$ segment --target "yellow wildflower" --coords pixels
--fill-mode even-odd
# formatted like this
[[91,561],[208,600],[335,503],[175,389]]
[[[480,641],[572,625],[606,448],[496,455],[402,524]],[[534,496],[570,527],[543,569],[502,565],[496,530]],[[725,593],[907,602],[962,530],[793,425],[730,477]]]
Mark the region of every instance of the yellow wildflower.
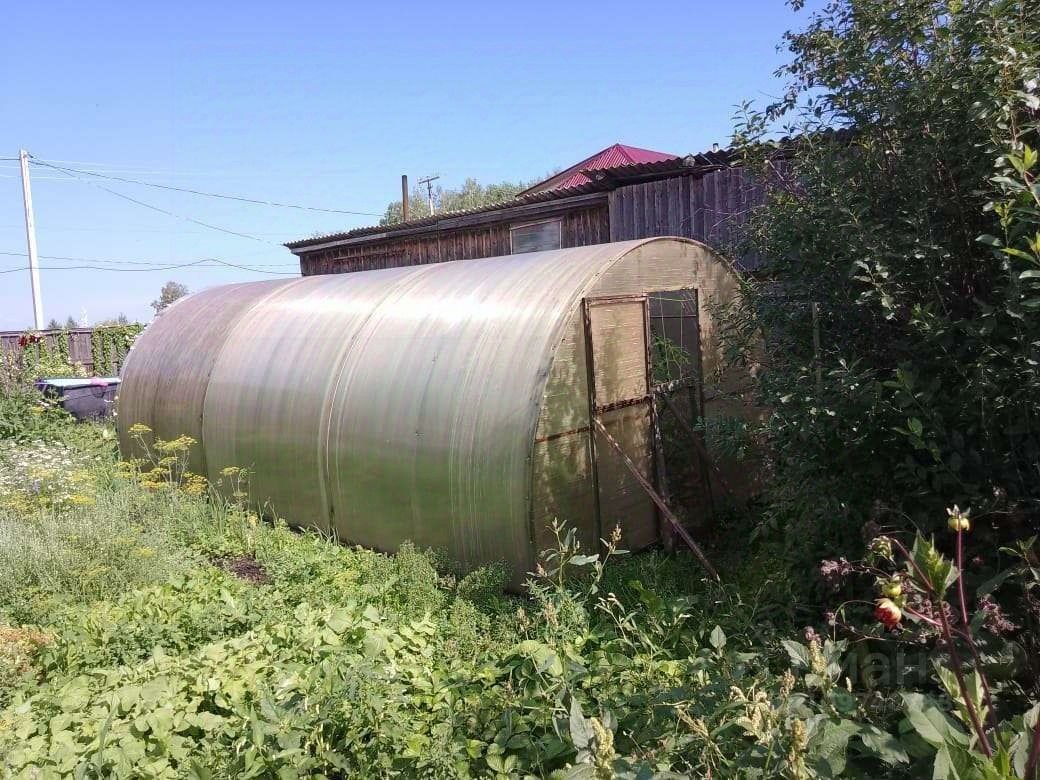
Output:
[[192,495],[201,495],[208,489],[208,482],[206,478],[198,474],[188,472],[184,474],[183,485],[183,490]]

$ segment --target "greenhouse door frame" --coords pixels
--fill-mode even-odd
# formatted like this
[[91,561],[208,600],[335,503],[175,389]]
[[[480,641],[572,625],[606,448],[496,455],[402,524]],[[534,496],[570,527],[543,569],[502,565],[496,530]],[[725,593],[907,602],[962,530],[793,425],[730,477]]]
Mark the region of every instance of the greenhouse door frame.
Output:
[[[651,331],[648,294],[585,298],[582,302],[583,325],[585,342],[589,411],[590,416],[589,437],[597,529],[600,539],[606,539],[603,526],[600,439],[608,446],[603,451],[613,453],[656,508],[654,515],[655,539],[668,543],[672,532],[684,541],[714,579],[719,580],[719,575],[668,505],[662,494],[663,472],[663,451],[658,418],[657,403],[658,395],[669,390],[672,383],[656,387],[653,381]],[[642,375],[641,392],[618,398],[602,398],[598,388],[596,325],[594,313],[599,307],[638,306],[643,316],[632,318],[639,322],[642,335]],[[605,415],[639,406],[646,407],[647,474],[642,472],[621,443],[612,436],[603,419]],[[669,533],[664,533],[665,525],[666,520]],[[628,379],[636,378],[634,372]],[[698,364],[700,359],[698,344]]]
[[[603,472],[609,462],[614,482],[628,481],[627,490],[622,487],[622,495],[614,494],[613,499],[641,497],[632,508],[636,514],[621,513],[623,518],[613,518],[621,527],[626,542],[640,548],[662,538],[661,519],[658,515],[660,474],[657,447],[657,416],[652,388],[650,325],[648,296],[637,294],[586,298],[582,301],[590,422],[590,446],[597,529],[600,539],[608,538],[614,527],[604,528],[604,514],[611,514],[604,505],[604,492],[612,491],[616,485],[604,485]],[[628,372],[619,383],[618,361],[630,361],[635,356],[618,349],[618,338],[625,340],[624,346],[635,346],[639,356],[637,364],[625,363]],[[623,320],[622,328],[614,339],[601,327],[611,318]],[[638,330],[623,329],[638,322]],[[633,421],[645,419],[634,427],[630,427]],[[639,446],[642,440],[646,441],[646,450]],[[615,434],[611,434],[608,426],[614,426]],[[643,469],[637,465],[636,460],[642,461]]]

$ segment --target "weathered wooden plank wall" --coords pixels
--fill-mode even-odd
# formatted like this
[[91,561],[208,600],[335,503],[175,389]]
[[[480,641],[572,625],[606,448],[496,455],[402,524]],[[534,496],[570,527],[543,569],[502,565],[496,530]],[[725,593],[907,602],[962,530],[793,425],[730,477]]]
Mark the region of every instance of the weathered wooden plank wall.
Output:
[[[735,167],[620,186],[606,194],[606,203],[569,205],[566,199],[557,201],[555,210],[530,219],[562,218],[562,246],[569,247],[658,236],[682,236],[698,240],[735,259],[738,266],[750,271],[758,266],[758,259],[750,254],[738,258],[736,250],[750,211],[763,202],[768,189],[748,175],[743,168]],[[484,224],[452,227],[367,240],[301,253],[302,275],[340,273],[510,254],[509,225],[524,221],[509,214],[495,215],[495,220]]]
[[[456,260],[506,255],[510,253],[509,227],[516,219],[474,227],[447,230],[329,248],[301,254],[301,271],[304,276],[327,273],[337,273],[442,262]],[[562,218],[561,239],[563,248],[608,242],[609,238],[608,209],[604,204],[547,215],[539,218]]]
[[[751,209],[763,202],[766,190],[739,168],[725,168],[696,177],[683,176],[623,186],[610,192],[608,198],[610,217],[610,241],[620,241],[647,237],[672,235],[692,238],[703,242],[724,253],[731,251],[741,238],[741,231]],[[746,257],[744,265],[753,264]]]

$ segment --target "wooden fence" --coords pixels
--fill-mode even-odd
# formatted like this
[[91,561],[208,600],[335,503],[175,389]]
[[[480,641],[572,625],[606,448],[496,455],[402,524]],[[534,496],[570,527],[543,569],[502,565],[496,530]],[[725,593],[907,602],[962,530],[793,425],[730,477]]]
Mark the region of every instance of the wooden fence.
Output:
[[[120,343],[121,339],[108,339],[101,350],[106,359],[106,365],[95,368],[95,328],[75,328],[32,332],[41,337],[46,352],[52,355],[60,353],[59,339],[63,334],[67,334],[68,344],[68,363],[80,363],[89,374],[110,375],[118,374],[125,359],[127,347]],[[27,335],[27,331],[0,331],[0,353],[20,355],[23,349],[19,341]],[[97,330],[115,333],[133,326],[117,326],[113,328],[102,328]]]

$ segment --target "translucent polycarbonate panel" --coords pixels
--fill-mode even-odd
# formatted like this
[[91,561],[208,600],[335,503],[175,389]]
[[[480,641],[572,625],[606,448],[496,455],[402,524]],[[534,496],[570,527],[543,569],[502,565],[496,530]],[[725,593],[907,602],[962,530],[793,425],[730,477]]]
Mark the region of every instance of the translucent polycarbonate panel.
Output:
[[511,561],[518,582],[534,565],[530,519],[531,449],[544,385],[560,331],[590,280],[617,252],[617,248],[591,247],[449,263],[403,287],[360,326],[345,358],[332,408],[329,436],[329,484],[336,530],[342,538],[390,549],[404,539],[444,548],[469,565],[498,561]]
[[588,315],[593,357],[594,396],[596,405],[600,407],[645,397],[648,392],[646,338],[645,327],[646,317],[645,302],[640,299],[604,303],[589,300]]
[[212,368],[227,337],[231,324],[268,294],[289,283],[282,281],[233,284],[205,290],[175,302],[148,325],[129,354],[121,372],[121,383],[117,406],[117,424],[122,452],[126,455],[133,453],[135,444],[127,432],[134,423],[142,423],[152,428],[156,438],[171,439],[187,434],[200,443],[191,451],[190,469],[205,474],[202,422],[204,400]]
[[589,402],[587,364],[585,352],[585,333],[583,311],[579,306],[571,315],[571,320],[565,328],[563,339],[554,352],[552,369],[545,389],[537,437],[541,438],[588,426]]
[[724,376],[722,368],[726,363],[717,324],[720,313],[739,295],[739,279],[730,264],[707,247],[696,242],[668,239],[658,242],[644,241],[626,257],[624,262],[605,271],[595,284],[593,295],[601,296],[630,294],[635,286],[642,292],[676,291],[683,288],[696,289],[699,306],[699,325],[705,392],[708,397],[719,393],[729,395],[746,388],[750,375],[742,368]]
[[592,460],[589,441],[590,431],[586,428],[535,442],[533,454],[533,487],[532,518],[534,529],[534,538],[537,549],[551,549],[556,543],[552,528],[554,522],[563,521],[576,531],[584,550],[596,550],[598,546],[595,494],[593,488]]
[[[730,418],[749,420],[761,419],[763,410],[755,404],[751,373],[747,367],[726,359],[719,327],[721,315],[739,294],[739,279],[728,262],[697,242],[668,242],[672,247],[647,240],[626,256],[623,263],[608,269],[594,284],[595,295],[627,294],[636,284],[648,292],[688,288],[697,290],[703,385],[704,415],[708,420]],[[758,470],[753,464],[728,459],[721,454],[712,458],[722,470],[729,486],[738,497],[748,497],[757,491]],[[715,497],[726,496],[717,484],[714,491]],[[749,356],[748,363],[754,365],[754,356]]]
[[[601,433],[596,432],[596,464],[600,497],[601,533],[607,537],[616,526],[622,530],[622,545],[625,549],[638,550],[656,542],[658,537],[656,509],[648,495],[632,474],[618,452],[605,441]],[[649,415],[649,407],[646,403],[614,409],[601,413],[600,419],[611,437],[616,441],[644,478],[653,484]]]
[[223,350],[213,369],[205,404],[206,444],[211,479],[218,479],[220,467],[230,464],[248,468],[252,495],[271,515],[325,530],[330,530],[330,502],[324,479],[326,440],[331,396],[342,360],[359,327],[402,278],[422,273],[427,269],[408,268],[354,275],[314,276],[301,279],[268,297],[263,305],[244,314],[227,336],[230,348]]
[[[604,409],[613,404],[627,403],[646,398],[648,392],[647,365],[646,298],[604,301],[592,298],[587,301],[588,342],[591,347],[591,362],[595,392],[596,414],[610,435],[647,481],[653,484],[649,402],[641,400],[638,404]],[[595,454],[600,510],[600,533],[606,537],[615,526],[621,529],[623,542],[628,549],[640,549],[656,541],[656,510],[649,496],[617,451],[595,431]]]

